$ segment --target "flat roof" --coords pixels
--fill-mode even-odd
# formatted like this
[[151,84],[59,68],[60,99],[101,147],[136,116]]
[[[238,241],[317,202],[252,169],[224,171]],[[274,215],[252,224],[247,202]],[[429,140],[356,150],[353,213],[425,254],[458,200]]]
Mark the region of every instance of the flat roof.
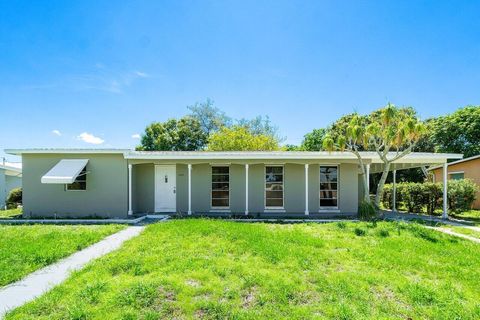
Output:
[[[210,151],[137,151],[130,149],[66,149],[47,148],[43,149],[6,149],[5,153],[14,155],[31,154],[123,154],[125,159],[148,160],[146,159],[159,160],[193,160],[197,159],[212,160],[247,160],[251,159],[272,160],[323,160],[327,159],[336,160],[346,160],[357,159],[355,155],[350,152],[307,151],[226,151],[222,152]],[[449,159],[461,159],[464,155],[451,153],[419,153],[413,152],[394,162],[397,163],[412,163],[441,164],[445,163]],[[365,151],[360,153],[362,157],[366,162],[375,164],[376,163],[381,164],[382,162],[377,152]],[[398,154],[395,152],[390,152],[386,157],[391,159]]]
[[[447,166],[454,165],[460,163],[471,161],[480,158],[480,155],[475,155],[477,156],[472,156],[467,158],[455,161],[448,163]],[[436,166],[428,169],[428,171],[433,170],[440,168],[442,167],[440,166]]]

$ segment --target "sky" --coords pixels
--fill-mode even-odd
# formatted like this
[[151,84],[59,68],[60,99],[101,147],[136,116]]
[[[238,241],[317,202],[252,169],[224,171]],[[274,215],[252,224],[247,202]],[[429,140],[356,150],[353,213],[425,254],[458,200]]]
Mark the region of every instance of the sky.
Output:
[[0,0],[0,150],[0,154],[12,162],[19,159],[3,153],[4,148],[66,147],[73,148],[135,148],[146,125],[188,113],[186,106],[211,98],[216,106],[234,118],[250,118],[267,114],[289,143],[299,144],[304,134],[315,128],[325,127],[342,115],[353,112],[368,113],[390,102],[400,106],[413,106],[423,119],[452,112],[463,105],[480,105],[480,1],[308,1],[254,0],[225,1],[121,1],[16,1]]

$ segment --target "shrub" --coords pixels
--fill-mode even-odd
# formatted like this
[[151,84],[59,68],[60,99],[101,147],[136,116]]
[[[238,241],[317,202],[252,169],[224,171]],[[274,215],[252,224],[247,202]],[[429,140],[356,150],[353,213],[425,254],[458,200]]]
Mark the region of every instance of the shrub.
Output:
[[358,215],[361,220],[369,220],[375,217],[377,213],[377,211],[373,203],[372,202],[368,202],[362,201],[359,206],[358,211]]
[[22,188],[15,188],[11,190],[7,198],[6,203],[8,208],[15,208],[20,204],[22,204]]
[[472,180],[468,179],[462,179],[458,180],[448,180],[448,202],[450,210],[456,213],[469,210],[471,209],[472,205],[476,198],[476,194],[478,191],[478,187]]
[[366,235],[366,231],[363,229],[357,227],[357,228],[354,229],[354,233],[358,236],[364,236]]
[[[443,183],[433,183],[429,182],[423,183],[404,183],[397,183],[397,187],[396,208],[403,206],[409,212],[415,213],[423,211],[424,208],[428,214],[433,214],[437,208],[441,208],[443,193]],[[448,204],[451,211],[456,213],[469,210],[474,202],[478,186],[472,181],[468,179],[463,179],[459,180],[448,180]],[[392,209],[393,187],[391,184],[387,184],[382,199],[382,204],[384,208]]]

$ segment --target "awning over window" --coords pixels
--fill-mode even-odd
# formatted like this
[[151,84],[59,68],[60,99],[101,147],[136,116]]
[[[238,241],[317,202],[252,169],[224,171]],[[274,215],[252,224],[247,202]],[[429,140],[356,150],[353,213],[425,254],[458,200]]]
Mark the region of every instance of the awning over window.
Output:
[[88,163],[88,159],[62,159],[51,169],[41,178],[41,183],[48,184],[69,184],[73,183],[78,176],[82,171]]

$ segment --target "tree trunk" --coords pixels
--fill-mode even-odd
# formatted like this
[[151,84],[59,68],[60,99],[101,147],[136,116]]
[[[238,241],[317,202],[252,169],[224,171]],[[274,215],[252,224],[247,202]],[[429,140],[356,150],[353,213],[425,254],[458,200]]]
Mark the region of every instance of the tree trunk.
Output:
[[391,162],[386,162],[385,165],[382,175],[378,184],[375,199],[375,204],[379,209],[381,198],[382,198],[384,186],[388,175]]
[[361,169],[363,181],[364,191],[364,201],[368,203],[370,203],[370,197],[368,192],[368,188],[366,172],[364,162],[363,164],[363,160],[358,152],[352,152],[356,155],[359,162],[359,165]]

